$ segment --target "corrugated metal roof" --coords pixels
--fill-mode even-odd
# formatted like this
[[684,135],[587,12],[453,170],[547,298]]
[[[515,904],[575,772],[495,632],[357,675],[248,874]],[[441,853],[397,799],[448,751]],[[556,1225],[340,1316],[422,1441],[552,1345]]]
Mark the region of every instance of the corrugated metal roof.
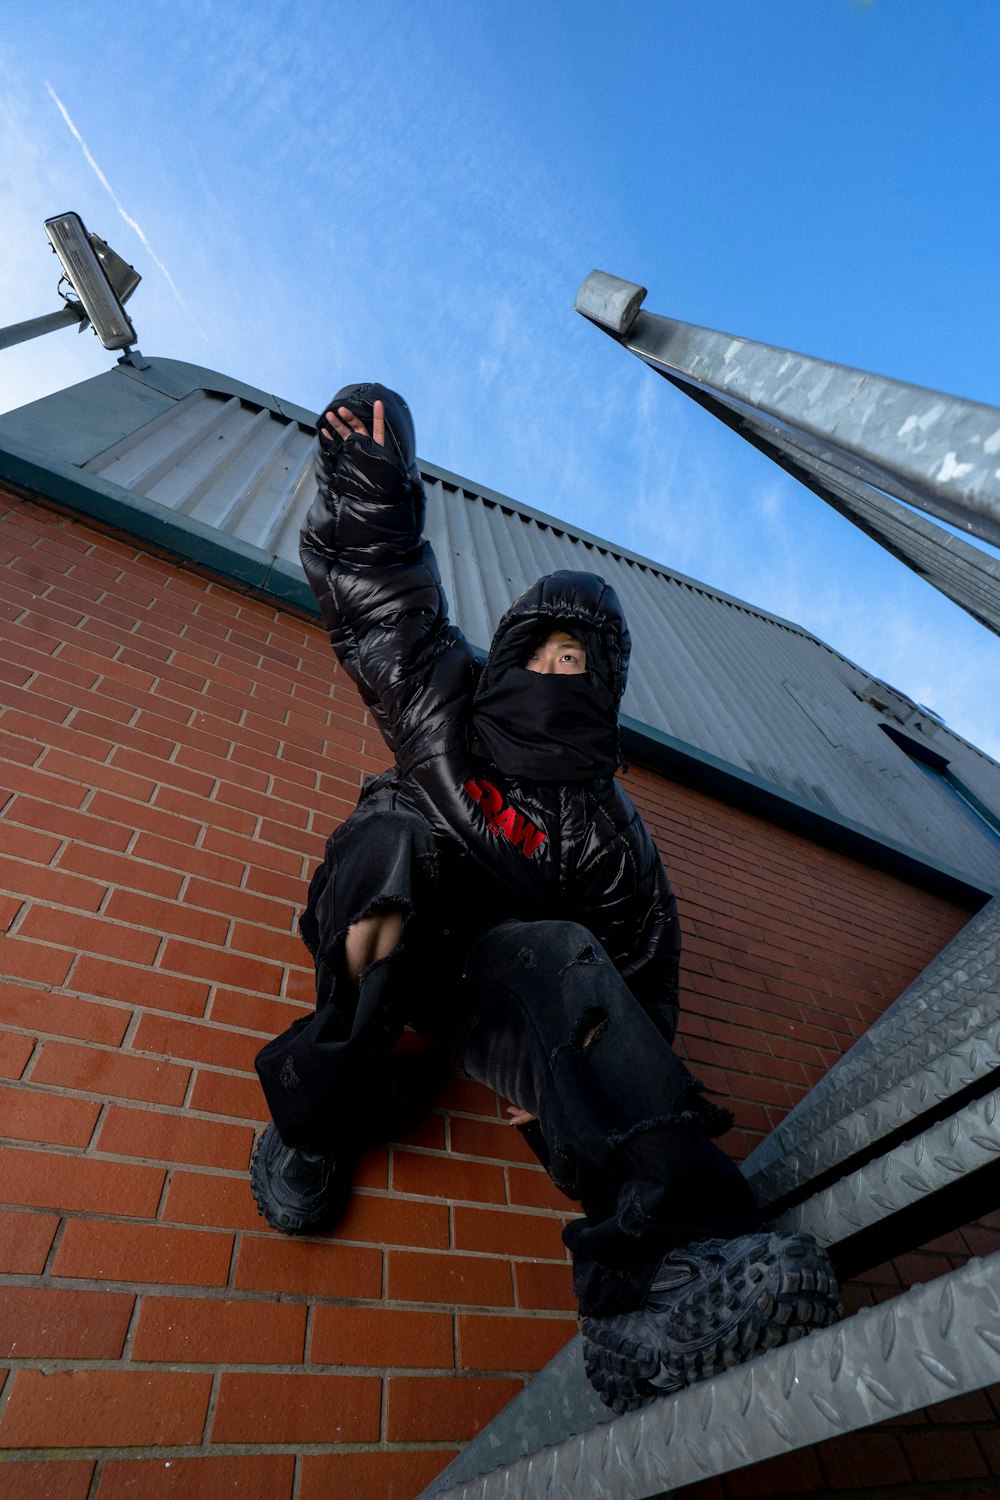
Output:
[[[517,594],[539,575],[562,567],[599,572],[617,589],[626,610],[634,640],[633,666],[623,712],[643,725],[734,765],[785,791],[995,886],[1000,878],[1000,838],[971,825],[949,786],[934,781],[879,729],[880,724],[907,721],[903,732],[949,761],[951,770],[986,806],[1000,813],[1000,767],[898,693],[865,694],[873,682],[865,672],[802,629],[780,618],[423,461],[428,500],[428,532],[437,553],[454,618],[474,645],[487,647],[498,617]],[[218,375],[172,361],[156,361],[146,373],[117,369],[0,419],[0,440],[15,441],[57,428],[62,460],[71,457],[85,471],[297,565],[297,530],[315,492],[311,460],[314,416]],[[115,408],[135,414],[138,426],[115,420]],[[141,379],[145,400],[137,403],[132,383]]]

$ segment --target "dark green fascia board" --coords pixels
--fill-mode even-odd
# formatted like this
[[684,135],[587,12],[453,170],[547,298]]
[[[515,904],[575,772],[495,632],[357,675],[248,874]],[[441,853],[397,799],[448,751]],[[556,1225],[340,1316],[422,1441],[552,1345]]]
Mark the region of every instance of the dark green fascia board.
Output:
[[316,616],[319,607],[301,569],[281,558],[217,530],[114,483],[38,453],[0,448],[0,478],[46,501],[53,502],[138,539],[181,560],[204,567],[249,590]]
[[[151,545],[157,550],[203,568],[263,598],[318,617],[319,607],[300,567],[104,479],[37,453],[0,448],[0,478],[46,501],[50,501]],[[624,752],[639,764],[800,832],[816,841],[854,855],[919,885],[960,900],[981,901],[1000,890],[972,880],[958,871],[809,802],[734,765],[628,716],[621,717]]]
[[957,900],[982,902],[1000,893],[1000,885],[987,884],[871,829],[818,806],[743,769],[623,714],[620,720],[622,745],[626,756],[645,767],[801,833],[815,841],[854,856],[924,888]]

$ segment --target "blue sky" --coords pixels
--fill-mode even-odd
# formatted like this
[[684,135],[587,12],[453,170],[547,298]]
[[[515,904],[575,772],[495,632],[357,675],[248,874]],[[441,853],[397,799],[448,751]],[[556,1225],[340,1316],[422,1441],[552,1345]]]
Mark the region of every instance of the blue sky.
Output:
[[[648,285],[647,309],[1000,405],[1000,302],[997,285],[1000,6],[988,0],[620,0],[614,6],[571,0],[377,0],[360,7],[281,2],[253,8],[226,0],[137,0],[102,8],[39,0],[0,39],[0,212],[6,233],[0,324],[55,309],[57,269],[41,228],[44,217],[73,208],[144,274],[130,308],[143,352],[202,363],[314,409],[343,381],[376,377],[402,389],[415,409],[421,455],[791,619],[940,714],[959,732],[1000,758],[1000,641],[571,311],[577,285],[594,266]],[[91,336],[67,331],[0,354],[0,410],[107,369],[113,360]]]

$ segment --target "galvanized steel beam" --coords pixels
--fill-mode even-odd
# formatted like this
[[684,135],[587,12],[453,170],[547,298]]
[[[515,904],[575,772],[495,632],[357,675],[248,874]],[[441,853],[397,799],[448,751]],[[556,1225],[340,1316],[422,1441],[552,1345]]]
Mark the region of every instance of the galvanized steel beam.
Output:
[[[928,1199],[1000,1160],[1000,1090],[993,1091],[873,1160],[802,1203],[775,1217],[776,1228],[789,1232],[806,1229],[823,1247],[832,1247],[865,1230],[879,1226],[883,1238],[893,1233],[886,1219]],[[954,1226],[942,1222],[939,1233]],[[879,1263],[884,1257],[881,1252],[874,1252]]]
[[945,948],[869,1030],[748,1158],[742,1168],[760,1202],[776,1204],[833,1171],[846,1172],[852,1159],[898,1132],[911,1133],[920,1116],[942,1108],[959,1093],[986,1094],[1000,1074],[1000,898],[994,898]]
[[823,445],[822,460],[995,545],[1000,545],[1000,412],[996,408],[812,357],[640,311],[643,289],[597,271],[584,280],[576,299],[576,308],[663,376],[706,403],[720,403],[738,420],[743,412],[760,413]]
[[886,1305],[864,1310],[840,1324],[674,1396],[467,1481],[423,1491],[423,1500],[541,1500],[661,1500],[682,1486],[787,1453],[976,1390],[1000,1380],[1000,1252],[907,1293]]
[[800,433],[792,433],[756,414],[741,413],[737,420],[730,420],[728,407],[711,408],[748,441],[897,558],[993,632],[1000,634],[1000,563],[986,553],[906,507],[873,486],[829,462],[829,449]]

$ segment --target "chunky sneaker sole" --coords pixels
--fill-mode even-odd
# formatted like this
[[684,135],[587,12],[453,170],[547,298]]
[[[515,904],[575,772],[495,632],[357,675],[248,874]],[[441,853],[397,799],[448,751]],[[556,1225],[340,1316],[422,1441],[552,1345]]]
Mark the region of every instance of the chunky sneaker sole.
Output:
[[758,1354],[803,1337],[815,1328],[830,1326],[843,1315],[837,1280],[829,1259],[809,1235],[760,1232],[731,1241],[704,1241],[675,1252],[677,1259],[699,1269],[677,1292],[664,1294],[659,1308],[655,1289],[647,1306],[637,1311],[586,1320],[583,1324],[585,1371],[604,1403],[617,1412],[626,1412],[741,1363]]
[[250,1163],[250,1183],[258,1211],[270,1226],[288,1235],[319,1234],[332,1227],[343,1213],[351,1189],[352,1171],[350,1165],[340,1165],[330,1159],[295,1150],[282,1142],[273,1123],[268,1123],[258,1140]]

